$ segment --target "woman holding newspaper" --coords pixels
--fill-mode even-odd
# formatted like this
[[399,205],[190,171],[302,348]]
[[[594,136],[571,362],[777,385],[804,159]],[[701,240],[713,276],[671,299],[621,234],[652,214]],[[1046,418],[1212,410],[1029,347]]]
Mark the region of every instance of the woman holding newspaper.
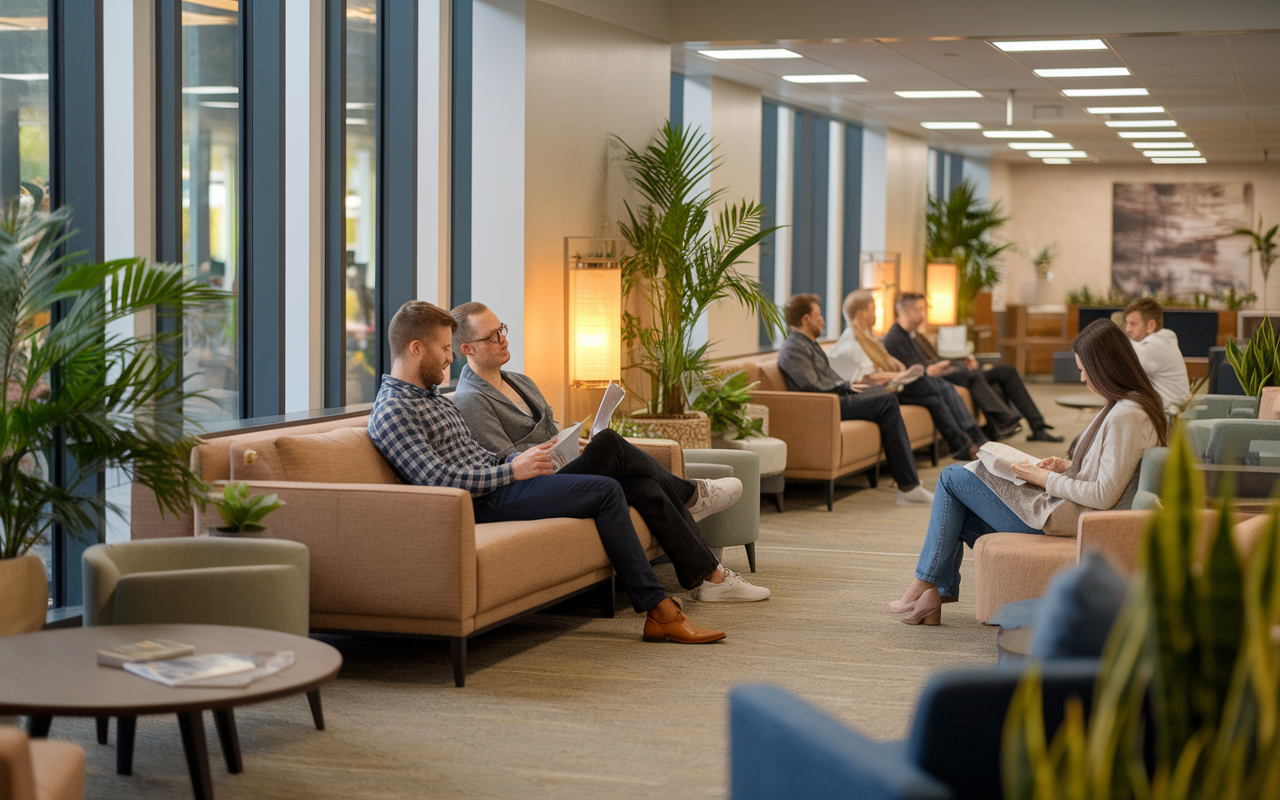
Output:
[[1004,445],[985,444],[977,461],[945,467],[938,481],[927,535],[912,584],[900,600],[890,604],[890,610],[904,615],[904,624],[939,625],[942,604],[958,599],[963,545],[973,546],[978,537],[994,531],[1075,535],[1080,512],[1129,507],[1136,491],[1137,471],[1146,449],[1167,443],[1167,422],[1162,402],[1123,332],[1108,320],[1098,320],[1083,329],[1072,345],[1077,365],[1088,388],[1107,401],[1076,442],[1067,459],[1055,457],[1039,460]]

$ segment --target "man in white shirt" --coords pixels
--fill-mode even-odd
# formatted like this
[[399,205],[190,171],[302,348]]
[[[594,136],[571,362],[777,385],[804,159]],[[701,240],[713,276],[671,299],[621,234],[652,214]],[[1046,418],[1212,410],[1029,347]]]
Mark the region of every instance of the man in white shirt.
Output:
[[1188,371],[1175,332],[1163,328],[1163,312],[1161,306],[1153,298],[1145,297],[1131,302],[1125,309],[1125,331],[1132,343],[1140,362],[1168,410],[1177,410],[1190,396]]

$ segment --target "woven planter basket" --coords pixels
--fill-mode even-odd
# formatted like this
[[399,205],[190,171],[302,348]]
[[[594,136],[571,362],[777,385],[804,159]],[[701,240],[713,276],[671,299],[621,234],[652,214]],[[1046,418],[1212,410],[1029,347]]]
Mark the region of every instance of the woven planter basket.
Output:
[[636,425],[647,429],[651,438],[662,438],[674,440],[684,449],[711,449],[711,437],[709,420],[703,412],[691,412],[675,417],[640,415],[629,417]]

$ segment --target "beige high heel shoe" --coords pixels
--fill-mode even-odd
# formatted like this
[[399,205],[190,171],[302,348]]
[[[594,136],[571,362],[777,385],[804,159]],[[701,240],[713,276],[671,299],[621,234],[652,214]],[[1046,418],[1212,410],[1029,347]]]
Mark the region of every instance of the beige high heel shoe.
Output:
[[916,604],[917,600],[906,601],[902,600],[898,600],[888,604],[889,609],[892,613],[899,614],[908,612],[912,610]]
[[910,613],[901,619],[903,623],[913,625],[928,625],[935,626],[940,625],[942,599],[936,588],[930,588],[924,592],[916,602]]

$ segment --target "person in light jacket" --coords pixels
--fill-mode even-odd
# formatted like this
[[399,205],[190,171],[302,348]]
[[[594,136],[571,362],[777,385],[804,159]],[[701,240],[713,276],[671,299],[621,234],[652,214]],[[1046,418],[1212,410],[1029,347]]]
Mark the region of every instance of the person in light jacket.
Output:
[[926,539],[918,562],[914,580],[901,599],[889,605],[891,611],[904,614],[903,623],[939,625],[942,604],[958,599],[963,545],[973,546],[978,537],[994,531],[1074,535],[1082,511],[1130,508],[1137,485],[1137,472],[1146,449],[1167,444],[1167,421],[1163,404],[1124,333],[1108,320],[1098,320],[1086,327],[1073,342],[1076,363],[1088,388],[1107,402],[1082,433],[1067,459],[1051,457],[1032,464],[1015,464],[1012,471],[1026,482],[1020,486],[993,474],[980,462],[945,467],[938,482]]
[[1132,301],[1125,309],[1125,332],[1131,341],[1139,361],[1162,399],[1167,410],[1177,411],[1190,395],[1189,377],[1186,363],[1180,349],[1176,333],[1163,327],[1163,309],[1155,299],[1147,297]]

